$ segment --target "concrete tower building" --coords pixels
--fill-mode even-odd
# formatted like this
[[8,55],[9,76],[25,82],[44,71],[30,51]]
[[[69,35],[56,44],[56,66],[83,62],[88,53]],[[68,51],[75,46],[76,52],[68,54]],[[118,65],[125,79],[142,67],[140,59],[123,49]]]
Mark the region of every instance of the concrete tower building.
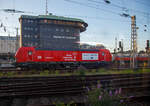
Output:
[[80,33],[86,30],[86,28],[88,25],[84,21],[80,19],[64,17],[60,16],[56,16],[51,14],[47,15],[42,15],[36,16],[22,15],[19,19],[21,27],[20,46],[29,47],[43,48],[54,49],[64,49],[79,48],[80,37]]

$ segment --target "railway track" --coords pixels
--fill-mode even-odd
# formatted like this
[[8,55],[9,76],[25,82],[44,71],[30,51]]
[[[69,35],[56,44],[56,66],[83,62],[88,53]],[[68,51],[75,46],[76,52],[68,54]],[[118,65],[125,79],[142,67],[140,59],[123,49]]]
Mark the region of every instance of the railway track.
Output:
[[[12,83],[12,81],[8,84],[4,84],[0,85],[0,97],[7,97],[14,96],[12,97],[21,96],[36,96],[45,95],[43,96],[50,95],[71,95],[82,94],[84,92],[84,88],[82,86],[82,82],[78,80],[74,79],[61,79],[57,80],[53,79],[53,81],[49,80],[48,78],[44,78],[44,80],[40,78],[37,82],[37,80],[34,80],[37,78],[33,78],[32,80],[25,79],[20,82],[17,78],[14,83],[14,80]],[[9,80],[8,78],[6,82]]]
[[77,94],[76,92],[78,92],[78,94],[82,94],[85,93],[86,89],[84,88],[89,87],[90,87],[97,84],[98,80],[103,86],[103,87],[107,89],[112,88],[121,88],[125,90],[130,90],[138,88],[149,88],[150,86],[150,74],[136,74],[130,75],[126,74],[122,75],[121,74],[119,75],[100,75],[82,76],[70,76],[52,77],[32,77],[16,78],[0,78],[0,97],[9,96],[22,96],[27,95],[25,96],[38,95],[42,95],[43,92],[43,95],[48,94],[46,95],[61,94],[70,94],[71,96],[71,92]]
[[52,77],[46,76],[42,77],[40,76],[24,77],[4,77],[0,78],[0,82],[1,82],[0,84],[11,84],[16,83],[31,82],[29,83],[36,82],[52,82],[56,83],[56,81],[62,81],[60,82],[66,81],[79,80],[87,82],[88,81],[92,81],[90,82],[95,81],[93,82],[97,83],[97,81],[102,81],[115,79],[113,80],[121,79],[119,80],[125,79],[130,80],[132,78],[141,78],[146,77],[144,78],[149,78],[150,74],[148,73],[144,73],[146,74],[108,74],[104,75],[106,74],[100,75],[92,75],[80,76],[76,75],[68,76],[52,76],[54,77],[50,76]]
[[[13,67],[9,67],[1,68],[0,66],[0,72],[6,73],[9,72],[19,72],[17,71],[22,72],[33,72],[34,70],[34,74],[35,73],[43,72],[43,69],[36,70],[28,69],[24,69]],[[50,72],[57,70],[63,71],[66,72],[64,71],[70,72],[74,71],[75,69],[75,71],[79,68],[81,68],[79,67],[77,68],[58,68],[51,70],[46,70]],[[104,67],[102,68],[106,68],[110,70],[123,70],[132,69],[129,67],[125,67],[127,68],[121,67],[113,67],[109,66],[111,67],[107,66],[109,67]],[[94,69],[98,69],[96,68],[89,68],[82,67],[82,68],[87,70]],[[137,67],[136,70],[141,69],[143,69],[143,67]],[[144,67],[144,69],[150,69],[150,67]]]
[[92,88],[94,84],[96,86],[99,81],[104,89],[108,89],[114,90],[120,88],[122,88],[122,92],[123,94],[127,94],[127,96],[131,96],[133,95],[138,97],[139,98],[145,97],[150,95],[150,90],[149,92],[150,86],[150,74],[116,74],[112,75],[99,75],[79,76],[63,76],[57,77],[59,76],[51,77],[25,77],[21,78],[17,77],[11,78],[0,78],[0,99],[9,98],[20,98],[29,97],[27,98],[33,97],[31,98],[38,97],[63,97],[64,95],[69,97],[72,96],[79,96],[83,97],[88,93],[87,86],[89,89]]

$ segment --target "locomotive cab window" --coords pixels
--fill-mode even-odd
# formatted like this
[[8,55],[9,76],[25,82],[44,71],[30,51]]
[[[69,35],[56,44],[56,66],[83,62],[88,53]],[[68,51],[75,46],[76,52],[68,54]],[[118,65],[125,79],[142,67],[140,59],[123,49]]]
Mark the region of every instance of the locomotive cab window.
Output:
[[28,55],[32,55],[32,51],[30,51],[29,50]]

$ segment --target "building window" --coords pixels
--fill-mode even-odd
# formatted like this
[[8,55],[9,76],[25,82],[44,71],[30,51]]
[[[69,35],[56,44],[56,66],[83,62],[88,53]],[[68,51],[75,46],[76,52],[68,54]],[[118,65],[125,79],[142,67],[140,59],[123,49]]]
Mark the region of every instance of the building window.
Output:
[[52,35],[48,35],[48,38],[52,37],[50,36]]
[[45,18],[44,23],[47,23],[47,20]]
[[24,19],[23,22],[26,23],[26,19]]
[[35,35],[35,38],[38,38],[38,35]]
[[32,42],[31,44],[30,42],[30,46],[33,46]]
[[48,19],[48,23],[51,23],[50,19],[49,21]]
[[40,20],[40,23],[44,23],[44,20]]
[[38,43],[36,41],[35,46],[38,46]]
[[64,32],[64,29],[62,27],[61,32]]
[[33,20],[30,20],[31,23],[33,23]]
[[30,38],[30,35],[28,35],[28,38]]
[[79,33],[74,33],[74,36],[79,36]]
[[24,27],[24,30],[27,30],[27,27]]
[[56,27],[56,31],[59,31],[58,27],[57,29]]
[[67,27],[66,32],[69,32],[69,29]]
[[24,39],[25,38],[28,36],[24,35]]
[[37,29],[39,28],[35,28],[35,31],[39,30]]
[[48,31],[51,31],[50,27],[49,29],[48,27]]
[[26,46],[26,43],[24,43],[24,46]]
[[30,23],[30,20],[28,20],[28,23]]

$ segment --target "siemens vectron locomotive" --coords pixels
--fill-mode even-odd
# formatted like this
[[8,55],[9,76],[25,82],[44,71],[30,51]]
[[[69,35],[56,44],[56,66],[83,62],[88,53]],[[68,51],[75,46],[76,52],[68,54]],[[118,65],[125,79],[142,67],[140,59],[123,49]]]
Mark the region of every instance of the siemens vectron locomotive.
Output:
[[64,50],[58,49],[60,50],[54,49],[56,50],[50,49],[43,49],[31,47],[23,47],[19,48],[15,55],[16,61],[16,65],[17,67],[36,68],[40,68],[44,69],[46,68],[51,69],[58,68],[77,67],[81,65],[82,65],[87,68],[98,67],[102,65],[105,65],[110,63],[112,59],[112,57],[110,51],[106,49],[94,50],[73,49],[72,50],[62,49]]

